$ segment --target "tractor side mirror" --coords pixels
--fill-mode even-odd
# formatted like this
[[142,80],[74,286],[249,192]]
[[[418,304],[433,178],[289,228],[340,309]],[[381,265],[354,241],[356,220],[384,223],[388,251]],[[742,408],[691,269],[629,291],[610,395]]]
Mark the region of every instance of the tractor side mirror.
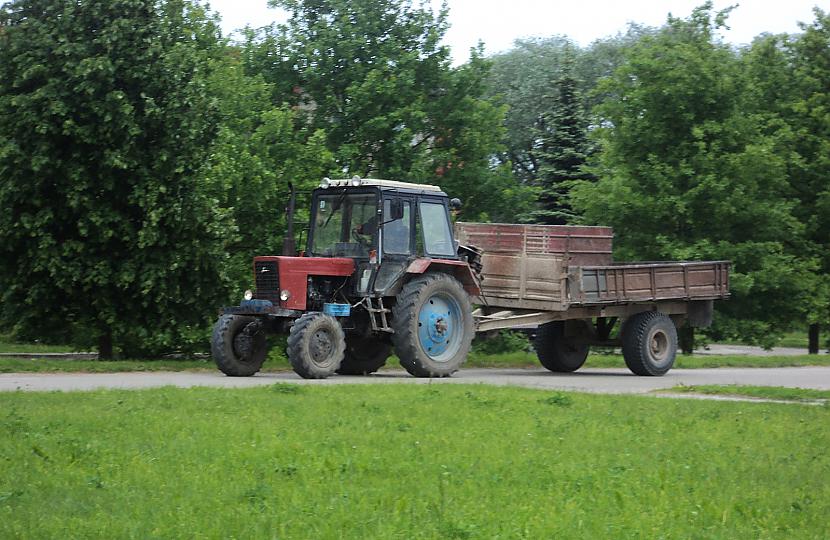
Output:
[[402,199],[395,198],[390,200],[390,215],[388,221],[394,221],[398,220],[403,219],[404,215],[404,204]]

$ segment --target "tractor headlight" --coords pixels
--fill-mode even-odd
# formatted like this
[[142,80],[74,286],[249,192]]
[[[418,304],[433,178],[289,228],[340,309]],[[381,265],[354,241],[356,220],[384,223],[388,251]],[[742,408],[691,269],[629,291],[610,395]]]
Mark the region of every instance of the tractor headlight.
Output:
[[356,175],[351,178],[350,183],[352,187],[359,187],[362,183],[362,179],[358,176]]
[[244,300],[248,301],[253,299],[253,292],[250,290],[246,290],[243,295]]
[[287,301],[290,297],[290,291],[284,289],[280,291],[280,300],[283,301]]
[[331,179],[327,177],[324,177],[321,182],[319,186],[320,188],[325,189],[329,188],[331,184]]

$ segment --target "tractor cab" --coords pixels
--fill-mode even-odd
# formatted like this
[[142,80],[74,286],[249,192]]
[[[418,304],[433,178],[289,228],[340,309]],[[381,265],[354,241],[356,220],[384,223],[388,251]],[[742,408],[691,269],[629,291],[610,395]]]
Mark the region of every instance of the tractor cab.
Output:
[[385,296],[396,293],[402,278],[413,261],[420,258],[458,261],[457,248],[452,233],[450,217],[450,203],[445,193],[436,186],[355,177],[347,180],[324,179],[312,195],[311,224],[306,251],[310,257],[350,258],[354,260],[355,271],[350,290],[351,296]]

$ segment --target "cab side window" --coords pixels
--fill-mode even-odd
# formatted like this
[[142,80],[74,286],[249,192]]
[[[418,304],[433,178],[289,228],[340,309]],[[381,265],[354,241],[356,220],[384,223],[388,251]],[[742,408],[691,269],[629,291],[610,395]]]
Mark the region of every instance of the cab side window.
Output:
[[446,208],[442,203],[421,202],[419,206],[424,245],[427,254],[433,255],[454,256],[455,252],[450,231]]
[[390,208],[390,199],[385,199],[383,208],[384,222],[382,234],[383,236],[383,252],[389,254],[409,254],[411,251],[411,205],[410,201],[403,200],[403,218],[395,221],[389,221],[391,213]]

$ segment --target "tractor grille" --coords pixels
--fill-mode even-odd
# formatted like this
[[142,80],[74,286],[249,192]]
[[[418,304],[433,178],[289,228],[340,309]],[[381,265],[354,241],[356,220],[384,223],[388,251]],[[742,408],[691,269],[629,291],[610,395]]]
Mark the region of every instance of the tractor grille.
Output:
[[255,298],[260,299],[268,300],[278,305],[280,296],[278,269],[276,261],[256,261],[254,266],[255,272],[255,279],[256,289]]

